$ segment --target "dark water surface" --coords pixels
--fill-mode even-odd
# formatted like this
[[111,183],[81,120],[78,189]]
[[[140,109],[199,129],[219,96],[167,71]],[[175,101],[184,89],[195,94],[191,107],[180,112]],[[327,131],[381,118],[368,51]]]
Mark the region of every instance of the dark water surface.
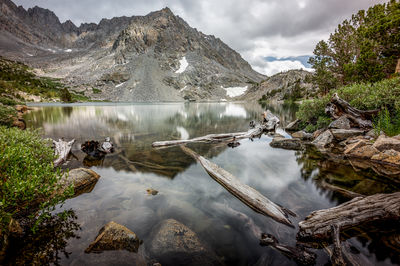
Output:
[[[76,139],[68,167],[73,168],[81,166],[89,167],[102,176],[92,191],[66,201],[62,209],[72,209],[76,216],[67,223],[55,222],[55,226],[42,233],[39,239],[20,249],[27,254],[41,252],[42,260],[63,265],[105,265],[140,264],[139,256],[146,256],[153,229],[163,220],[172,218],[187,226],[196,233],[204,245],[214,251],[221,261],[228,265],[295,265],[295,263],[270,247],[261,247],[252,227],[246,226],[237,214],[239,212],[250,218],[261,231],[272,234],[282,243],[294,246],[296,243],[297,224],[312,211],[337,205],[347,200],[332,192],[322,189],[319,185],[322,180],[364,194],[399,191],[400,185],[370,172],[355,171],[350,165],[324,160],[316,153],[273,149],[268,145],[272,138],[265,135],[253,141],[242,139],[239,147],[232,149],[223,144],[197,144],[188,146],[225,169],[275,202],[299,214],[292,220],[296,228],[290,228],[253,211],[229,193],[209,176],[202,167],[176,147],[156,150],[150,146],[153,141],[195,137],[211,133],[246,131],[250,120],[260,120],[260,114],[267,108],[280,117],[283,126],[294,119],[295,107],[281,105],[262,106],[257,103],[167,103],[163,104],[104,104],[82,105],[38,105],[26,118],[29,128],[42,128],[43,137]],[[122,251],[106,251],[100,254],[85,254],[84,251],[96,237],[100,228],[110,221],[120,223],[135,232],[143,241],[138,254]],[[387,243],[389,236],[383,233],[366,233],[360,229],[358,234],[350,237],[347,241],[357,256],[374,265],[389,265],[399,262],[399,250]],[[116,147],[115,154],[107,155],[102,161],[90,160],[80,149],[81,143],[90,139],[101,141],[108,135]],[[318,254],[317,264],[324,265],[329,261],[324,249],[314,250]],[[158,195],[150,195],[145,191],[150,188],[158,190]],[[170,263],[165,257],[163,265]],[[279,129],[279,133],[286,134],[283,130]]]

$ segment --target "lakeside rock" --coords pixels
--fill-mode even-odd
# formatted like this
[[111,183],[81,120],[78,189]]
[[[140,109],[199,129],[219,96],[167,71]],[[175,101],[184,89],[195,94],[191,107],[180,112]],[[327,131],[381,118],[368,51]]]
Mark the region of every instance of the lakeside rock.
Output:
[[292,139],[281,137],[275,137],[270,144],[271,147],[275,148],[279,148],[291,150],[299,150],[303,149],[303,144],[301,139],[297,138],[290,138]]
[[208,248],[202,244],[196,233],[186,226],[173,219],[168,219],[161,222],[157,227],[148,246],[146,245],[151,256],[158,260],[162,265],[166,264],[171,265],[219,265],[220,263],[214,253]]
[[300,122],[302,122],[298,119],[296,119],[296,120],[288,124],[285,128],[285,130],[290,132],[292,131],[296,131],[300,130]]
[[338,120],[333,121],[329,124],[328,128],[333,129],[349,129],[351,128],[349,119],[346,118],[348,117],[343,116],[337,119]]
[[400,141],[399,136],[391,137],[393,138],[388,137],[385,135],[381,134],[378,138],[373,145],[376,148],[381,151],[392,149],[398,151],[400,151]]
[[361,135],[363,135],[365,131],[364,130],[356,129],[331,129],[330,131],[336,140],[340,141],[353,137]]
[[330,146],[332,143],[334,139],[334,137],[330,130],[326,130],[315,138],[311,143],[315,145],[316,147],[320,149],[324,149]]
[[100,177],[97,173],[90,169],[82,168],[79,168],[71,170],[68,173],[64,174],[60,182],[61,182],[64,190],[67,187],[72,184],[74,188],[74,196],[75,196],[92,191],[97,182]]
[[98,252],[109,250],[127,250],[131,252],[138,252],[139,247],[141,242],[134,232],[133,232],[124,226],[117,223],[111,221],[100,229],[98,236],[96,238],[89,246],[85,251],[85,253]]
[[298,138],[302,140],[312,140],[313,138],[313,134],[305,132],[304,130],[300,130],[302,131],[298,131],[292,134],[293,139],[294,138]]

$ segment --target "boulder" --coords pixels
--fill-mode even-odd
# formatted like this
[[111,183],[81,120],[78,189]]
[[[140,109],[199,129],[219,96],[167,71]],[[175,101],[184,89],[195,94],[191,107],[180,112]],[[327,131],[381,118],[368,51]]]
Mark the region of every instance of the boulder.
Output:
[[380,153],[379,150],[378,150],[371,145],[365,145],[360,147],[359,147],[352,150],[346,155],[349,156],[356,157],[362,159],[369,159],[374,156]]
[[331,132],[336,140],[341,141],[352,137],[359,136],[364,134],[364,131],[359,129],[331,129]]
[[388,137],[385,135],[381,134],[373,145],[376,148],[381,151],[383,151],[391,149],[398,151],[400,151],[400,140],[395,137]]
[[327,148],[332,143],[334,138],[330,130],[327,130],[322,133],[315,139],[311,143],[317,147],[317,148],[322,149]]
[[279,148],[291,150],[299,150],[303,149],[303,145],[301,140],[298,138],[291,138],[293,139],[277,137],[275,138],[274,138],[270,144],[271,147],[275,148]]
[[336,120],[330,123],[330,126],[329,124],[328,128],[335,129],[349,129],[351,128],[349,119],[343,115]]
[[24,112],[28,111],[28,107],[25,105],[15,105],[15,110],[16,108],[17,112],[26,113]]
[[83,193],[92,191],[92,190],[100,177],[97,173],[92,170],[84,168],[78,168],[76,169],[70,170],[68,173],[64,174],[60,182],[61,182],[64,189],[70,185],[72,184],[74,188],[74,197]]
[[400,166],[400,152],[392,149],[388,150],[383,151],[385,152],[380,152],[380,153],[373,156],[372,157],[371,159],[374,160],[389,163],[393,164],[398,165]]
[[301,121],[298,119],[288,124],[285,128],[286,131],[296,131],[300,129],[300,127],[299,129],[300,123]]
[[101,252],[107,250],[127,250],[131,252],[137,252],[142,241],[136,236],[136,234],[124,226],[117,223],[111,221],[101,228],[97,237],[89,246],[85,251],[85,253],[97,252]]
[[313,138],[313,134],[305,132],[306,131],[300,130],[302,131],[298,131],[292,134],[293,139],[294,138],[298,138],[302,140],[311,140]]
[[354,143],[348,144],[345,148],[344,154],[350,154],[355,150],[368,144],[366,142],[365,140],[358,140],[358,141]]
[[163,265],[216,265],[220,264],[215,254],[204,246],[200,241],[196,234],[190,229],[184,225],[173,219],[168,219],[161,222],[153,232],[153,235],[148,247],[146,243],[146,250],[148,249],[150,255]]
[[325,131],[325,129],[319,129],[313,132],[313,139],[315,139]]

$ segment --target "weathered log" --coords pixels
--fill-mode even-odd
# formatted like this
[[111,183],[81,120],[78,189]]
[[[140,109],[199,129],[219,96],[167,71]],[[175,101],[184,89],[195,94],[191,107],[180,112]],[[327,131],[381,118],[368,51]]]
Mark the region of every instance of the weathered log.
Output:
[[344,116],[350,120],[356,127],[368,129],[373,127],[372,121],[373,117],[379,113],[380,109],[374,110],[369,110],[365,111],[357,109],[353,107],[346,101],[340,98],[336,92],[332,98],[330,102],[326,107],[325,110],[326,113],[335,119],[337,119],[342,116]]
[[71,140],[72,141],[67,142],[62,139],[59,139],[59,141],[53,141],[55,152],[56,157],[57,155],[57,159],[54,160],[54,165],[55,167],[58,166],[67,160],[67,157],[71,150],[72,146],[75,141],[75,139]]
[[332,232],[331,225],[336,225],[340,227],[342,231],[349,229],[353,227],[368,223],[389,220],[398,220],[400,216],[400,192],[396,192],[391,194],[377,194],[365,197],[357,197],[348,202],[342,204],[332,208],[315,211],[305,218],[305,220],[299,223],[299,231],[296,237],[301,241],[318,241],[322,240],[331,241],[331,236]]
[[343,253],[340,240],[340,227],[336,224],[332,224],[331,227],[332,236],[331,236],[333,240],[333,250],[331,258],[332,265],[340,265],[338,266],[346,265],[345,261],[343,257]]
[[280,120],[268,110],[263,114],[264,119],[260,124],[251,129],[246,132],[227,133],[217,134],[211,134],[186,140],[157,141],[152,143],[152,147],[163,147],[193,143],[201,142],[212,143],[226,141],[232,141],[234,137],[237,141],[238,139],[253,138],[259,136],[264,132],[274,131],[279,124]]
[[232,194],[248,206],[257,212],[266,215],[279,222],[293,227],[292,222],[288,219],[288,215],[296,216],[294,213],[278,205],[271,201],[256,190],[249,186],[241,183],[237,178],[222,168],[206,159],[185,146],[181,146],[181,149],[187,154],[199,162],[206,171],[213,179],[219,183]]
[[298,246],[294,247],[282,244],[280,244],[278,240],[272,235],[263,233],[261,236],[260,243],[261,246],[270,246],[274,248],[280,252],[284,255],[292,259],[298,263],[300,265],[315,265],[316,259],[316,254],[308,250],[303,246]]

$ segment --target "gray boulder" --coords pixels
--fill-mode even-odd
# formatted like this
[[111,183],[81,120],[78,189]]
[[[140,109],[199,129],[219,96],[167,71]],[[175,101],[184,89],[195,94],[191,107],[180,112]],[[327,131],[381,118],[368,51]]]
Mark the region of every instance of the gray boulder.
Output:
[[331,132],[336,140],[341,141],[352,137],[359,136],[364,134],[364,131],[359,129],[331,129]]
[[271,147],[275,148],[279,148],[291,150],[299,150],[303,149],[303,145],[301,140],[298,138],[294,138],[288,139],[290,138],[286,138],[276,137],[278,138],[274,138],[270,144]]
[[335,129],[349,129],[351,128],[349,119],[343,115],[336,120],[330,123],[330,126],[329,124],[328,128]]
[[330,130],[327,130],[322,133],[313,141],[311,143],[317,147],[319,149],[323,149],[329,147],[332,143],[334,139],[334,137],[331,132]]
[[184,225],[173,219],[169,219],[161,222],[157,227],[158,227],[154,232],[148,247],[146,243],[146,250],[148,250],[151,256],[163,265],[216,265],[220,264],[215,254],[201,243],[197,235],[190,229]]
[[302,131],[298,131],[292,134],[293,139],[294,138],[298,138],[302,140],[312,140],[313,136],[313,134],[305,132],[306,131],[300,130]]
[[64,174],[60,182],[62,185],[62,191],[67,187],[71,185],[73,185],[74,191],[74,197],[83,193],[92,191],[92,190],[100,177],[97,173],[92,170],[84,168],[78,168],[76,169],[70,170],[68,173]]
[[300,129],[300,127],[299,129],[300,123],[301,121],[298,119],[288,124],[285,128],[286,131],[296,131]]

